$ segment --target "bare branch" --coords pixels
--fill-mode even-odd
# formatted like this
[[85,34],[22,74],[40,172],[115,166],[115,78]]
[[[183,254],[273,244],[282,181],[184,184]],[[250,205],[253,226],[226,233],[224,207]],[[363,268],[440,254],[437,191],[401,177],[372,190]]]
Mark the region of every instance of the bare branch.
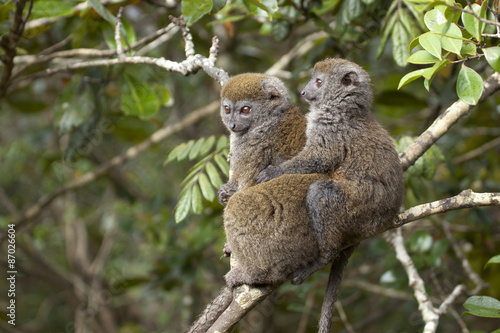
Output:
[[424,333],[431,333],[436,331],[437,325],[439,320],[439,316],[436,310],[431,303],[430,298],[425,289],[425,285],[414,265],[413,262],[407,252],[405,247],[401,229],[397,229],[395,232],[391,233],[391,236],[389,240],[395,249],[397,258],[401,263],[409,279],[409,285],[414,291],[414,295],[419,305],[419,309],[425,322]]
[[475,290],[472,292],[475,294],[487,286],[487,283],[483,281],[479,275],[473,270],[468,260],[462,252],[455,238],[450,230],[450,225],[448,221],[443,221],[443,229],[445,233],[447,238],[450,242],[455,253],[455,254],[460,261],[464,270],[468,277],[476,286]]
[[125,56],[123,48],[121,41],[121,34],[122,24],[121,19],[122,17],[123,7],[120,7],[120,8],[117,15],[117,21],[116,21],[114,37],[116,46],[116,50],[118,57],[118,59],[122,59],[126,57]]
[[486,143],[479,147],[465,154],[454,159],[453,160],[453,164],[459,164],[470,160],[480,156],[486,152],[487,151],[494,148],[499,145],[500,145],[500,137]]
[[[415,161],[441,137],[448,132],[448,131],[459,119],[468,114],[471,107],[460,100],[458,100],[436,119],[432,125],[413,142],[410,146],[406,148],[404,152],[400,154],[400,158],[403,170],[405,170],[416,162]],[[480,101],[482,101],[500,89],[500,73],[496,72],[484,82],[484,89]]]
[[402,213],[400,213],[394,222],[392,228],[396,228],[413,221],[426,217],[459,209],[486,206],[496,206],[500,205],[500,193],[476,193],[471,190],[465,190],[456,196],[429,203],[424,204],[417,206],[411,208]]

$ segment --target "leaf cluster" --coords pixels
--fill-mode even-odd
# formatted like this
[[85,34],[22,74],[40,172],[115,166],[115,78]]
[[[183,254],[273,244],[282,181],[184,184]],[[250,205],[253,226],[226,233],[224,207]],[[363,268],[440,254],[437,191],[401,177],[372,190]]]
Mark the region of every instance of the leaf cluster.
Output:
[[428,31],[413,39],[409,44],[409,53],[418,47],[417,51],[407,57],[406,62],[421,65],[432,65],[431,67],[415,70],[405,75],[400,81],[399,88],[419,78],[424,77],[424,87],[429,91],[430,85],[436,74],[450,64],[462,63],[457,79],[456,90],[458,97],[464,102],[470,105],[477,105],[483,91],[483,78],[471,67],[466,66],[466,61],[479,58],[484,56],[491,67],[496,71],[500,71],[500,46],[486,47],[483,34],[488,25],[484,22],[488,15],[487,7],[488,1],[484,1],[482,5],[474,4],[466,6],[463,12],[459,11],[462,7],[460,3],[456,3],[452,0],[445,1],[431,1],[415,0],[411,2],[423,5],[421,10],[425,12],[423,19]]
[[178,202],[175,208],[175,221],[180,222],[186,218],[190,212],[197,214],[201,214],[203,210],[203,198],[211,202],[215,201],[219,187],[224,183],[221,176],[229,177],[229,165],[227,161],[229,153],[229,142],[227,136],[222,136],[218,138],[211,136],[207,138],[201,138],[197,140],[191,140],[177,146],[170,151],[164,164],[176,160],[178,161],[200,159],[188,172],[181,184],[183,188],[179,197]]

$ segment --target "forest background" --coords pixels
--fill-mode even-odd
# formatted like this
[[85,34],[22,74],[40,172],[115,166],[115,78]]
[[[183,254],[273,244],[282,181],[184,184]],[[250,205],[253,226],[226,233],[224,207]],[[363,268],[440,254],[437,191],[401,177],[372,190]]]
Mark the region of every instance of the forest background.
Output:
[[[229,269],[229,261],[220,258],[224,240],[220,205],[215,198],[216,187],[227,180],[227,134],[218,116],[221,73],[263,72],[282,78],[305,113],[308,107],[299,97],[315,62],[328,57],[342,57],[358,63],[370,73],[375,91],[374,116],[393,136],[400,153],[424,132],[431,147],[421,158],[407,163],[405,209],[415,207],[416,221],[408,224],[408,215],[399,217],[402,227],[363,242],[352,257],[345,272],[334,324],[335,332],[491,332],[499,328],[500,294],[500,210],[500,95],[500,63],[498,1],[478,2],[383,0],[234,0],[146,1],[104,0],[100,1],[4,0],[0,7],[1,64],[0,93],[0,250],[2,263],[0,290],[0,330],[7,332],[177,332],[185,330],[223,285],[223,276]],[[235,332],[315,332],[328,272],[326,268],[298,287],[287,283],[245,317]],[[434,205],[435,211],[428,212],[426,204],[447,198],[453,210],[436,216],[446,205]],[[187,26],[172,23],[169,17],[183,14]],[[425,131],[443,123],[447,123],[440,135]],[[15,327],[9,305],[15,300]],[[457,116],[450,123],[444,115]],[[460,316],[467,308],[473,315]]]

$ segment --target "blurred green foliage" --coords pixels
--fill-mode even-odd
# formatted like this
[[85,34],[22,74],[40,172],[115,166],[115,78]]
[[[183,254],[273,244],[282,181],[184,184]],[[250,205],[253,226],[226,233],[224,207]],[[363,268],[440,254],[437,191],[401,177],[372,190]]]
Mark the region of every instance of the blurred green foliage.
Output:
[[[61,1],[37,0],[17,49],[16,64],[7,94],[0,101],[0,224],[1,231],[40,198],[81,177],[150,136],[165,125],[174,124],[196,110],[218,99],[220,87],[203,71],[187,77],[149,65],[121,65],[64,71],[48,76],[44,70],[89,59],[83,53],[41,61],[43,54],[81,49],[115,49],[114,24],[119,7],[124,7],[122,41],[124,48],[170,23],[167,16],[184,14],[192,32],[197,53],[207,54],[214,34],[220,38],[218,66],[232,74],[265,71],[312,34],[320,31],[325,34],[312,40],[314,46],[309,52],[294,54],[284,70],[285,81],[304,112],[308,108],[297,96],[315,62],[326,57],[345,57],[362,65],[371,74],[375,93],[374,115],[394,137],[399,149],[403,149],[438,117],[439,113],[458,98],[456,87],[463,74],[461,64],[444,66],[424,77],[429,83],[425,86],[414,83],[397,88],[407,72],[422,71],[421,62],[433,64],[440,56],[455,60],[445,44],[435,55],[428,50],[425,38],[434,7],[404,0],[277,0],[195,1],[125,0],[104,5],[99,1]],[[220,259],[224,240],[220,205],[215,201],[216,186],[227,179],[225,131],[216,110],[193,125],[183,128],[128,162],[121,165],[82,188],[62,194],[23,230],[16,231],[17,309],[16,329],[23,332],[72,332],[83,327],[93,332],[182,332],[218,292],[229,267],[228,259]],[[406,208],[459,194],[464,188],[480,192],[500,192],[500,147],[485,146],[500,136],[500,98],[498,94],[479,104],[406,173]],[[495,207],[455,211],[412,223],[404,229],[408,249],[430,293],[439,303],[459,282],[474,290],[440,224],[449,220],[454,237],[475,270],[491,286],[480,293],[500,300],[499,265],[483,266],[500,251],[500,211]],[[362,243],[348,265],[340,298],[348,320],[356,331],[417,332],[424,328],[406,276],[391,247],[380,236]],[[275,296],[249,314],[235,330],[241,332],[315,332],[328,272],[325,268],[300,286],[283,285]],[[498,69],[498,39],[479,36],[482,26],[446,9],[443,14],[461,27],[464,38],[481,43],[482,50],[461,47],[461,55],[484,54],[465,63],[484,80]],[[184,60],[184,43],[179,32],[153,48],[131,51],[175,61]],[[15,1],[7,0],[0,5],[0,36],[5,39],[14,21]],[[498,322],[467,316],[462,319],[470,330],[490,332],[498,328]],[[441,317],[438,332],[453,332],[461,330],[453,314]],[[0,327],[8,332],[14,329],[5,322],[7,284],[2,282]],[[455,314],[464,312],[465,295],[452,308]],[[7,258],[7,245],[3,237],[0,246],[3,258]],[[346,329],[337,317],[334,327],[339,332]]]

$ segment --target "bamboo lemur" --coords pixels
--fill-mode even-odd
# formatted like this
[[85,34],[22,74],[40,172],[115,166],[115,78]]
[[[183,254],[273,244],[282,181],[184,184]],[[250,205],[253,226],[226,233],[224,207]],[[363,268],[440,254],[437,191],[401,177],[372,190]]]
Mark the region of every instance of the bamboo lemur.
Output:
[[314,265],[296,275],[294,282],[300,283],[318,269],[335,259],[340,251],[368,237],[386,230],[397,213],[402,203],[404,189],[402,168],[391,138],[372,116],[370,111],[373,97],[371,83],[368,73],[359,66],[346,60],[333,58],[316,63],[311,79],[301,93],[311,105],[306,130],[307,141],[301,152],[291,159],[277,166],[271,165],[259,174],[258,182],[266,181],[282,175],[320,173],[327,175],[329,179],[316,181],[309,187],[306,200],[307,211],[318,240],[319,247],[319,256]]

